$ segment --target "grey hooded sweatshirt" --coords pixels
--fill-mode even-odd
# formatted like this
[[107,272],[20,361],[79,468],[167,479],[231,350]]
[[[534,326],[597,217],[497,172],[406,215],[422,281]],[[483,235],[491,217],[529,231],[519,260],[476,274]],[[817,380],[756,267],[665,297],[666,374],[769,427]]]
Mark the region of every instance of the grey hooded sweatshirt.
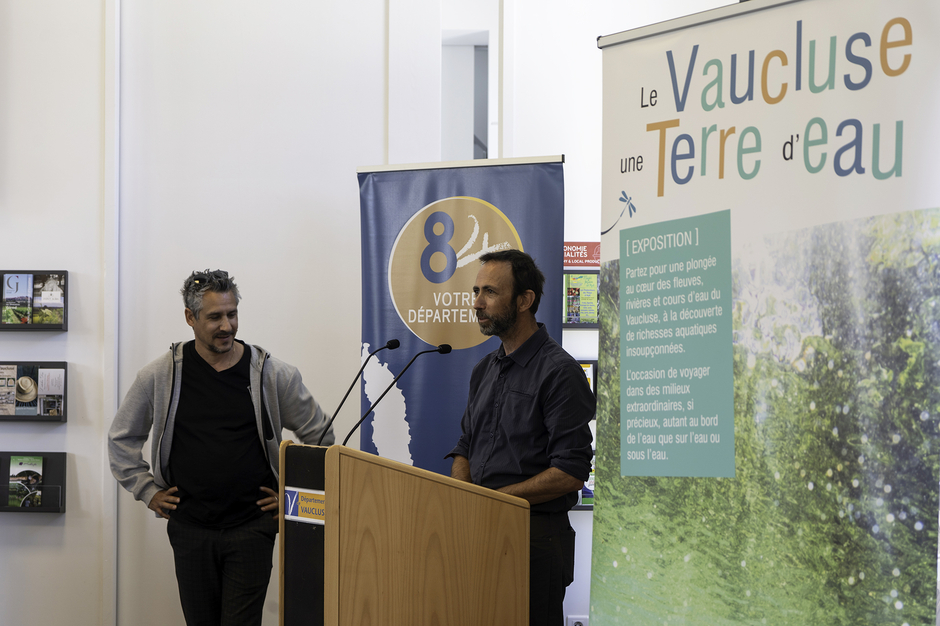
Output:
[[[117,412],[109,432],[109,453],[111,470],[117,481],[137,499],[148,505],[157,492],[170,487],[164,476],[169,462],[176,412],[180,393],[184,341],[172,345],[169,352],[147,365],[140,371]],[[305,386],[298,369],[273,357],[261,347],[245,343],[245,347],[250,350],[250,391],[253,402],[258,434],[275,479],[279,476],[279,449],[282,427],[293,431],[303,444],[316,444],[327,425],[327,417]],[[142,447],[150,437],[152,468],[143,457]],[[323,438],[322,445],[331,445],[335,439],[331,429]]]

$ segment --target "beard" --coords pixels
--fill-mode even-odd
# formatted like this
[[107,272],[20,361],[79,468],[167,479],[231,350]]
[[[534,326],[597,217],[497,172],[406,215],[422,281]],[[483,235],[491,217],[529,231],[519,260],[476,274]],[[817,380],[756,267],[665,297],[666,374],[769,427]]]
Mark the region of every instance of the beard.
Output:
[[[489,314],[489,322],[485,324],[478,321],[481,333],[488,336],[499,336],[510,330],[516,324],[517,318],[517,312],[515,308],[509,307],[506,314]],[[479,312],[477,316],[479,319]]]
[[[208,343],[207,347],[209,351],[218,354],[224,354],[230,351],[234,348],[234,340],[232,344],[227,347],[223,348],[218,347],[212,342]],[[212,339],[225,339],[230,337],[235,338],[233,333],[228,334],[223,334],[215,335]]]

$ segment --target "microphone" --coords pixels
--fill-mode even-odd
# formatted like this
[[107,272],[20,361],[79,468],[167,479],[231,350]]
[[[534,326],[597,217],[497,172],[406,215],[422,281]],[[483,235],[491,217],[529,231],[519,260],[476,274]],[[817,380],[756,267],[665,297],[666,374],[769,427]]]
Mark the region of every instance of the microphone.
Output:
[[368,355],[350,386],[328,423],[318,440],[317,445],[319,446],[325,435],[329,430],[356,382],[357,382],[369,360],[378,352],[384,349],[395,350],[401,345],[399,339],[391,339],[383,346],[373,351]]
[[452,347],[447,344],[440,344],[436,349],[422,351],[415,354],[411,360],[401,371],[386,388],[379,398],[373,403],[362,417],[354,426],[347,435],[342,444],[345,446],[351,436],[385,396],[388,392],[420,355],[435,352],[442,354],[447,354],[452,351]]

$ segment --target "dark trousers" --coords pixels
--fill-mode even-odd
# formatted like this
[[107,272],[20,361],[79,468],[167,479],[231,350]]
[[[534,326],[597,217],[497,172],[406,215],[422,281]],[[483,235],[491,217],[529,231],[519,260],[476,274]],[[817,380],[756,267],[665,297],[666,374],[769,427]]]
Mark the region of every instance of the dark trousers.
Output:
[[569,523],[567,512],[546,514],[533,513],[530,518],[530,626],[563,626],[564,622],[563,602],[567,586],[573,581],[575,534]]
[[167,525],[167,532],[173,550],[181,604],[187,626],[256,626],[261,624],[263,607],[271,572],[273,551],[278,525],[272,516],[266,513],[259,518],[230,529],[214,530],[170,520]]

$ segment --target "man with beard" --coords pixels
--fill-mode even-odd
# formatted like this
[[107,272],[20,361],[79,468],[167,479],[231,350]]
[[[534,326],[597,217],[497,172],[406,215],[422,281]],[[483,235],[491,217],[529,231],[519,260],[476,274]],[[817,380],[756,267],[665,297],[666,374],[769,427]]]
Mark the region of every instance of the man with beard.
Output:
[[568,512],[577,501],[579,491],[589,476],[592,454],[592,438],[588,422],[594,417],[596,401],[580,365],[549,336],[544,325],[535,321],[545,278],[530,256],[516,249],[484,254],[473,291],[475,296],[473,304],[482,334],[500,337],[501,346],[481,360],[473,369],[467,406],[461,422],[462,433],[455,448],[447,455],[453,458],[451,476],[525,499],[531,504],[530,529],[530,625],[562,625],[565,589],[573,579],[575,533],[569,524]]
[[[263,605],[270,576],[278,516],[277,473],[282,428],[290,428],[303,443],[315,444],[327,426],[325,415],[304,385],[297,369],[271,356],[264,349],[237,340],[239,291],[226,271],[193,272],[182,288],[186,322],[194,331],[194,341],[175,343],[170,351],[141,370],[120,407],[109,432],[109,450],[112,472],[120,484],[167,522],[167,533],[173,550],[181,603],[187,625],[261,625]],[[142,455],[142,447],[150,435],[152,470]],[[333,442],[332,431],[324,436],[326,446]]]

